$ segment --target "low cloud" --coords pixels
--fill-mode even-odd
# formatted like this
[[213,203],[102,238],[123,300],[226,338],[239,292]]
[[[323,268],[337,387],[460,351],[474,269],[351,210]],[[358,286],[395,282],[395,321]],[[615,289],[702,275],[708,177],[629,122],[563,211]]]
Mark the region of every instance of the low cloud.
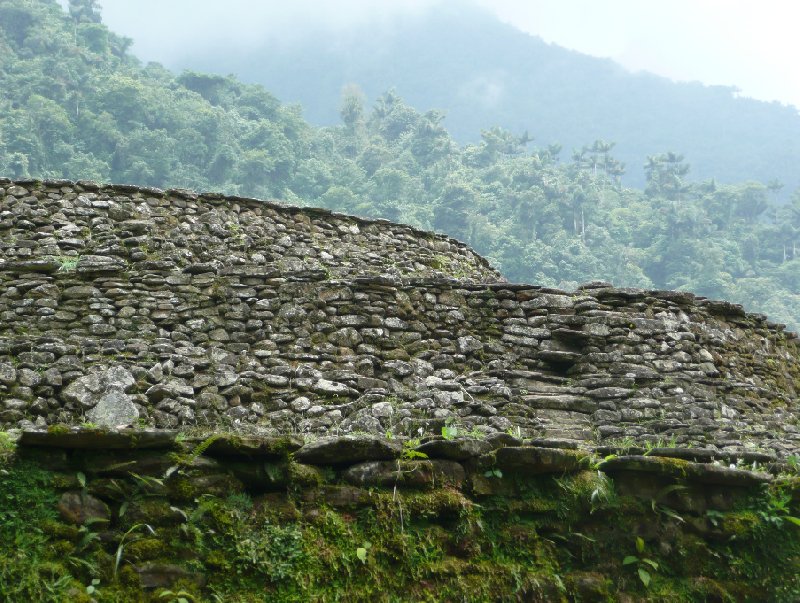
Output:
[[[321,2],[317,0],[296,0],[289,2],[272,0],[257,2],[250,0],[171,0],[167,2],[160,0],[102,0],[103,19],[112,31],[134,39],[133,52],[142,59],[158,61],[169,65],[201,49],[209,48],[242,51],[260,44],[267,40],[288,42],[312,34],[323,35],[367,24],[374,25],[379,32],[384,27],[390,27],[393,20],[403,15],[422,13],[446,0],[341,0]],[[66,9],[69,0],[59,0]]]

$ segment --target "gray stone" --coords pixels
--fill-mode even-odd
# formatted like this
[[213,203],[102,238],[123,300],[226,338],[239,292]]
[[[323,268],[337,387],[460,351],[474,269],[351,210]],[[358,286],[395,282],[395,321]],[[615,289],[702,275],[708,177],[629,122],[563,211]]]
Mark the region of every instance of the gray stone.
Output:
[[112,390],[105,393],[99,400],[87,413],[87,419],[91,422],[99,426],[106,427],[123,427],[131,425],[139,418],[139,411],[129,395],[119,390]]
[[526,447],[507,447],[496,450],[493,465],[504,471],[531,475],[547,473],[561,473],[578,471],[589,467],[589,457],[587,453],[573,450],[550,448]]
[[770,482],[773,478],[769,474],[732,468],[706,463],[698,463],[680,459],[650,456],[640,456],[633,455],[612,458],[605,461],[599,466],[600,470],[610,473],[621,472],[633,472],[650,473],[678,480],[688,480],[708,484],[739,487],[751,487]]
[[104,274],[122,272],[125,268],[125,263],[118,258],[110,256],[94,255],[89,254],[80,256],[76,270],[79,275]]
[[312,391],[319,394],[327,396],[357,396],[359,392],[341,383],[334,382],[326,379],[319,379],[312,387]]
[[82,525],[91,520],[95,530],[98,528],[97,523],[108,523],[110,518],[110,511],[108,507],[104,502],[93,496],[82,491],[69,491],[62,494],[57,505],[58,512],[66,522],[78,525]]
[[465,479],[465,472],[463,466],[456,462],[448,460],[409,460],[404,461],[374,461],[357,464],[346,470],[343,475],[344,479],[351,484],[361,486],[374,486],[383,487],[399,485],[407,487],[461,486]]
[[27,430],[23,431],[18,444],[23,447],[34,446],[53,448],[110,450],[115,449],[163,449],[170,448],[174,445],[176,433],[172,431],[149,429],[128,429],[112,430],[76,427],[68,428],[59,425],[59,428]]
[[37,386],[41,383],[42,379],[40,374],[28,368],[23,368],[18,371],[17,378],[19,384],[28,387],[33,387]]
[[295,453],[295,457],[298,461],[309,464],[328,465],[346,465],[371,460],[388,460],[398,457],[402,449],[401,443],[392,441],[373,435],[363,435],[349,435],[338,437],[325,437],[305,445]]
[[6,362],[0,362],[0,383],[8,385],[15,383],[17,374],[15,367],[11,364]]
[[426,442],[415,449],[433,459],[445,459],[455,461],[463,461],[481,456],[491,451],[493,446],[487,441],[472,439],[458,439],[450,440],[439,439]]
[[111,392],[126,392],[136,383],[130,371],[121,366],[114,366],[105,370],[98,370],[73,381],[64,390],[62,395],[68,401],[79,404],[82,408],[87,409],[94,407],[105,395]]
[[388,402],[378,402],[380,403],[373,404],[371,410],[372,414],[377,418],[391,418],[394,414],[395,410],[392,404]]
[[[303,446],[303,440],[298,436],[267,437],[226,435],[214,439],[206,450],[206,454],[213,457],[244,459],[283,459]],[[199,441],[192,444],[199,444]]]
[[97,298],[101,296],[100,290],[95,287],[87,285],[77,285],[66,288],[62,293],[62,297],[66,300],[81,300]]
[[194,395],[194,388],[183,380],[177,379],[169,379],[161,383],[156,384],[147,389],[146,395],[151,402],[157,403],[166,398],[186,397],[190,397]]
[[63,382],[63,379],[60,371],[56,367],[51,367],[46,370],[43,375],[44,381],[47,385],[56,386],[61,386]]
[[310,401],[307,397],[302,396],[297,398],[290,403],[290,407],[296,412],[302,412],[306,411],[310,409],[312,405]]
[[459,352],[463,354],[472,353],[482,350],[484,345],[481,341],[474,337],[470,336],[466,336],[464,337],[458,337],[457,342]]

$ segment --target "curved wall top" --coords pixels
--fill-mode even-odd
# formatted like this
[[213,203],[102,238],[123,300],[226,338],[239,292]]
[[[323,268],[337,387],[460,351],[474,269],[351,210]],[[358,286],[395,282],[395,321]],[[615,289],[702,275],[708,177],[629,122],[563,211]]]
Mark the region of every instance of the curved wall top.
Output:
[[459,433],[508,435],[560,447],[691,447],[749,459],[781,457],[800,451],[800,358],[796,336],[738,306],[677,292],[618,289],[592,282],[574,293],[502,282],[488,263],[458,241],[395,224],[221,196],[61,182],[0,182],[0,424],[49,426],[60,422],[110,425],[218,425],[275,434],[340,434],[363,432],[426,437],[448,425]]

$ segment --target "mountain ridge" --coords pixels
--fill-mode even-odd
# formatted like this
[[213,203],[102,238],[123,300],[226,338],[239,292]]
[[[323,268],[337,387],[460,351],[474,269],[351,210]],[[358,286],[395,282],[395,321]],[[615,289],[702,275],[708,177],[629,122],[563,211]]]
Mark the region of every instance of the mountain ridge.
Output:
[[[356,26],[344,33],[330,31],[327,37],[294,35],[289,41],[273,38],[251,52],[242,51],[232,59],[199,53],[174,62],[169,66],[235,74],[247,81],[264,85],[285,102],[300,102],[309,121],[327,126],[338,123],[337,107],[343,85],[358,84],[372,100],[391,87],[419,111],[434,108],[446,111],[445,125],[459,143],[474,142],[481,130],[498,125],[518,133],[527,131],[542,145],[561,143],[567,152],[600,139],[616,141],[616,153],[628,168],[625,184],[643,186],[645,156],[671,150],[685,154],[693,167],[693,178],[732,182],[746,179],[783,181],[788,192],[800,185],[800,179],[791,169],[800,159],[800,114],[794,107],[736,96],[735,87],[676,81],[646,72],[630,72],[611,59],[594,57],[553,44],[501,22],[478,7],[459,11],[451,3],[423,15],[408,16],[372,32],[369,25]],[[748,139],[752,141],[739,153],[734,148]]]

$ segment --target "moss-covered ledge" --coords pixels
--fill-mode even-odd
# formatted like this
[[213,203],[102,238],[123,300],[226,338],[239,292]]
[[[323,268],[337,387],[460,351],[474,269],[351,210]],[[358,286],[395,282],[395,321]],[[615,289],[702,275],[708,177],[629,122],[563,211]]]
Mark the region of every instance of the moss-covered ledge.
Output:
[[698,452],[693,459],[649,455],[598,455],[587,451],[531,445],[509,436],[481,440],[439,437],[420,442],[355,435],[306,441],[294,436],[266,438],[228,434],[191,434],[151,430],[51,429],[0,435],[0,599],[12,601],[358,601],[797,601],[800,595],[800,478],[793,466],[730,467]]

